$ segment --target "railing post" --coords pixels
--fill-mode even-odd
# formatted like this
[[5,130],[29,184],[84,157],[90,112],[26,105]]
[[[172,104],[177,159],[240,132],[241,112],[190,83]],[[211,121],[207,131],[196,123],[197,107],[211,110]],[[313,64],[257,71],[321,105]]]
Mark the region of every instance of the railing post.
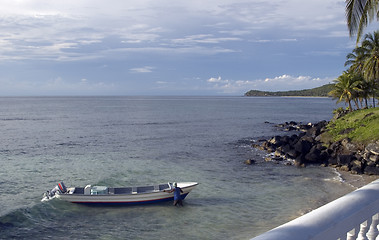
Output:
[[[366,234],[368,230],[368,220],[366,220],[366,221],[360,224],[360,231],[359,231],[357,240],[368,240],[366,236]],[[371,221],[370,222],[371,224]]]
[[379,215],[379,214],[375,214],[372,218],[372,223],[371,223],[369,231],[367,232],[367,236],[369,240],[375,240],[377,238],[378,234]]
[[347,232],[347,236],[346,240],[356,240],[357,235],[356,232],[357,234],[356,228],[352,229],[351,231]]
[[359,189],[302,216],[267,232],[256,237],[251,240],[280,240],[284,239],[299,240],[309,239],[312,240],[323,240],[327,239],[336,240],[379,240],[379,179]]

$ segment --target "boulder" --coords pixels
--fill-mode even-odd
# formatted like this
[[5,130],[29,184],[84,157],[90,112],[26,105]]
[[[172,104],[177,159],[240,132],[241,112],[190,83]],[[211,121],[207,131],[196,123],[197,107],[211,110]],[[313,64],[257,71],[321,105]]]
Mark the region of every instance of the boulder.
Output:
[[276,136],[272,138],[268,141],[268,142],[276,146],[280,146],[282,144],[281,141],[281,136]]
[[379,145],[376,143],[369,143],[366,147],[366,151],[371,153],[375,155],[379,155]]
[[277,149],[276,150],[274,153],[274,156],[277,157],[281,157],[283,153],[282,152],[281,150]]
[[287,152],[291,151],[291,146],[288,144],[284,144],[280,147],[279,148],[283,153],[287,153]]
[[308,152],[305,156],[305,159],[307,162],[314,163],[322,162],[320,158],[321,151],[316,144],[315,146],[314,146],[310,149],[309,154]]
[[285,152],[285,154],[287,158],[296,159],[300,154],[300,153],[293,149],[289,149],[291,150]]
[[353,153],[357,152],[358,148],[355,144],[351,143],[351,140],[347,138],[348,139],[343,139],[341,142],[341,144],[344,148],[345,152],[349,152]]
[[349,172],[347,171],[351,171],[350,170],[349,166],[345,165],[344,165],[340,167],[339,166],[339,170]]
[[336,157],[333,157],[329,156],[328,161],[328,165],[335,166],[337,166],[338,165],[338,161]]
[[294,160],[294,164],[295,166],[304,167],[305,165],[305,155],[301,154],[299,154]]
[[367,165],[364,170],[364,173],[370,175],[379,175],[379,166],[375,165]]
[[310,142],[306,140],[301,139],[294,145],[294,149],[298,152],[302,153],[303,154],[307,154],[310,150],[312,147],[312,146],[311,142]]
[[249,159],[248,158],[245,162],[246,165],[250,165],[255,164],[255,160]]
[[371,154],[368,159],[373,162],[378,163],[379,161],[379,155]]
[[356,160],[351,162],[351,167],[350,171],[355,174],[361,174],[363,173],[363,169],[364,165],[362,162],[363,161]]
[[353,161],[355,157],[352,155],[338,155],[337,158],[337,163],[340,165],[344,165],[348,166],[351,162],[352,161]]

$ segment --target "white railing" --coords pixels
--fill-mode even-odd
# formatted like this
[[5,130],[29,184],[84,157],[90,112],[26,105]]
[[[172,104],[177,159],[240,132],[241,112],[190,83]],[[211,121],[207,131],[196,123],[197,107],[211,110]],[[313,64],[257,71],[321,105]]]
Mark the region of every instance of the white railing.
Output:
[[296,219],[269,231],[250,240],[339,240],[350,240],[354,239],[363,240],[378,240],[379,210],[379,179],[363,187],[340,198]]

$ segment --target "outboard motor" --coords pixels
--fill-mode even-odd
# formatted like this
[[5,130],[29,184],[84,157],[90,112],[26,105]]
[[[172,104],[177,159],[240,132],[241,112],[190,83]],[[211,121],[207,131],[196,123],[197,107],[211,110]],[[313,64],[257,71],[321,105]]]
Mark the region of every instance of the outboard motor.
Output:
[[62,193],[66,193],[67,191],[67,189],[63,182],[61,182],[57,184],[58,188],[59,188],[59,192]]
[[66,193],[67,191],[67,189],[63,182],[59,182],[53,189],[44,193],[43,199],[40,201],[46,201],[51,199],[54,198],[57,193],[60,194]]

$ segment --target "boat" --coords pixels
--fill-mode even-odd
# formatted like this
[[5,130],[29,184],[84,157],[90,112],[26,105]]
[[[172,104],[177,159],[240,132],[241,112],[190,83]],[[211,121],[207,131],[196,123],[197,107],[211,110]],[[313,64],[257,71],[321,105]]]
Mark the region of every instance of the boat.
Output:
[[[136,187],[118,187],[96,186],[88,185],[84,187],[66,187],[63,182],[59,182],[52,190],[45,193],[41,201],[48,201],[55,198],[74,203],[92,205],[132,205],[164,202],[174,200],[174,193],[169,191],[174,188],[174,183],[168,182],[170,183]],[[182,189],[181,197],[183,199],[199,184],[196,182],[178,182],[177,186]]]

